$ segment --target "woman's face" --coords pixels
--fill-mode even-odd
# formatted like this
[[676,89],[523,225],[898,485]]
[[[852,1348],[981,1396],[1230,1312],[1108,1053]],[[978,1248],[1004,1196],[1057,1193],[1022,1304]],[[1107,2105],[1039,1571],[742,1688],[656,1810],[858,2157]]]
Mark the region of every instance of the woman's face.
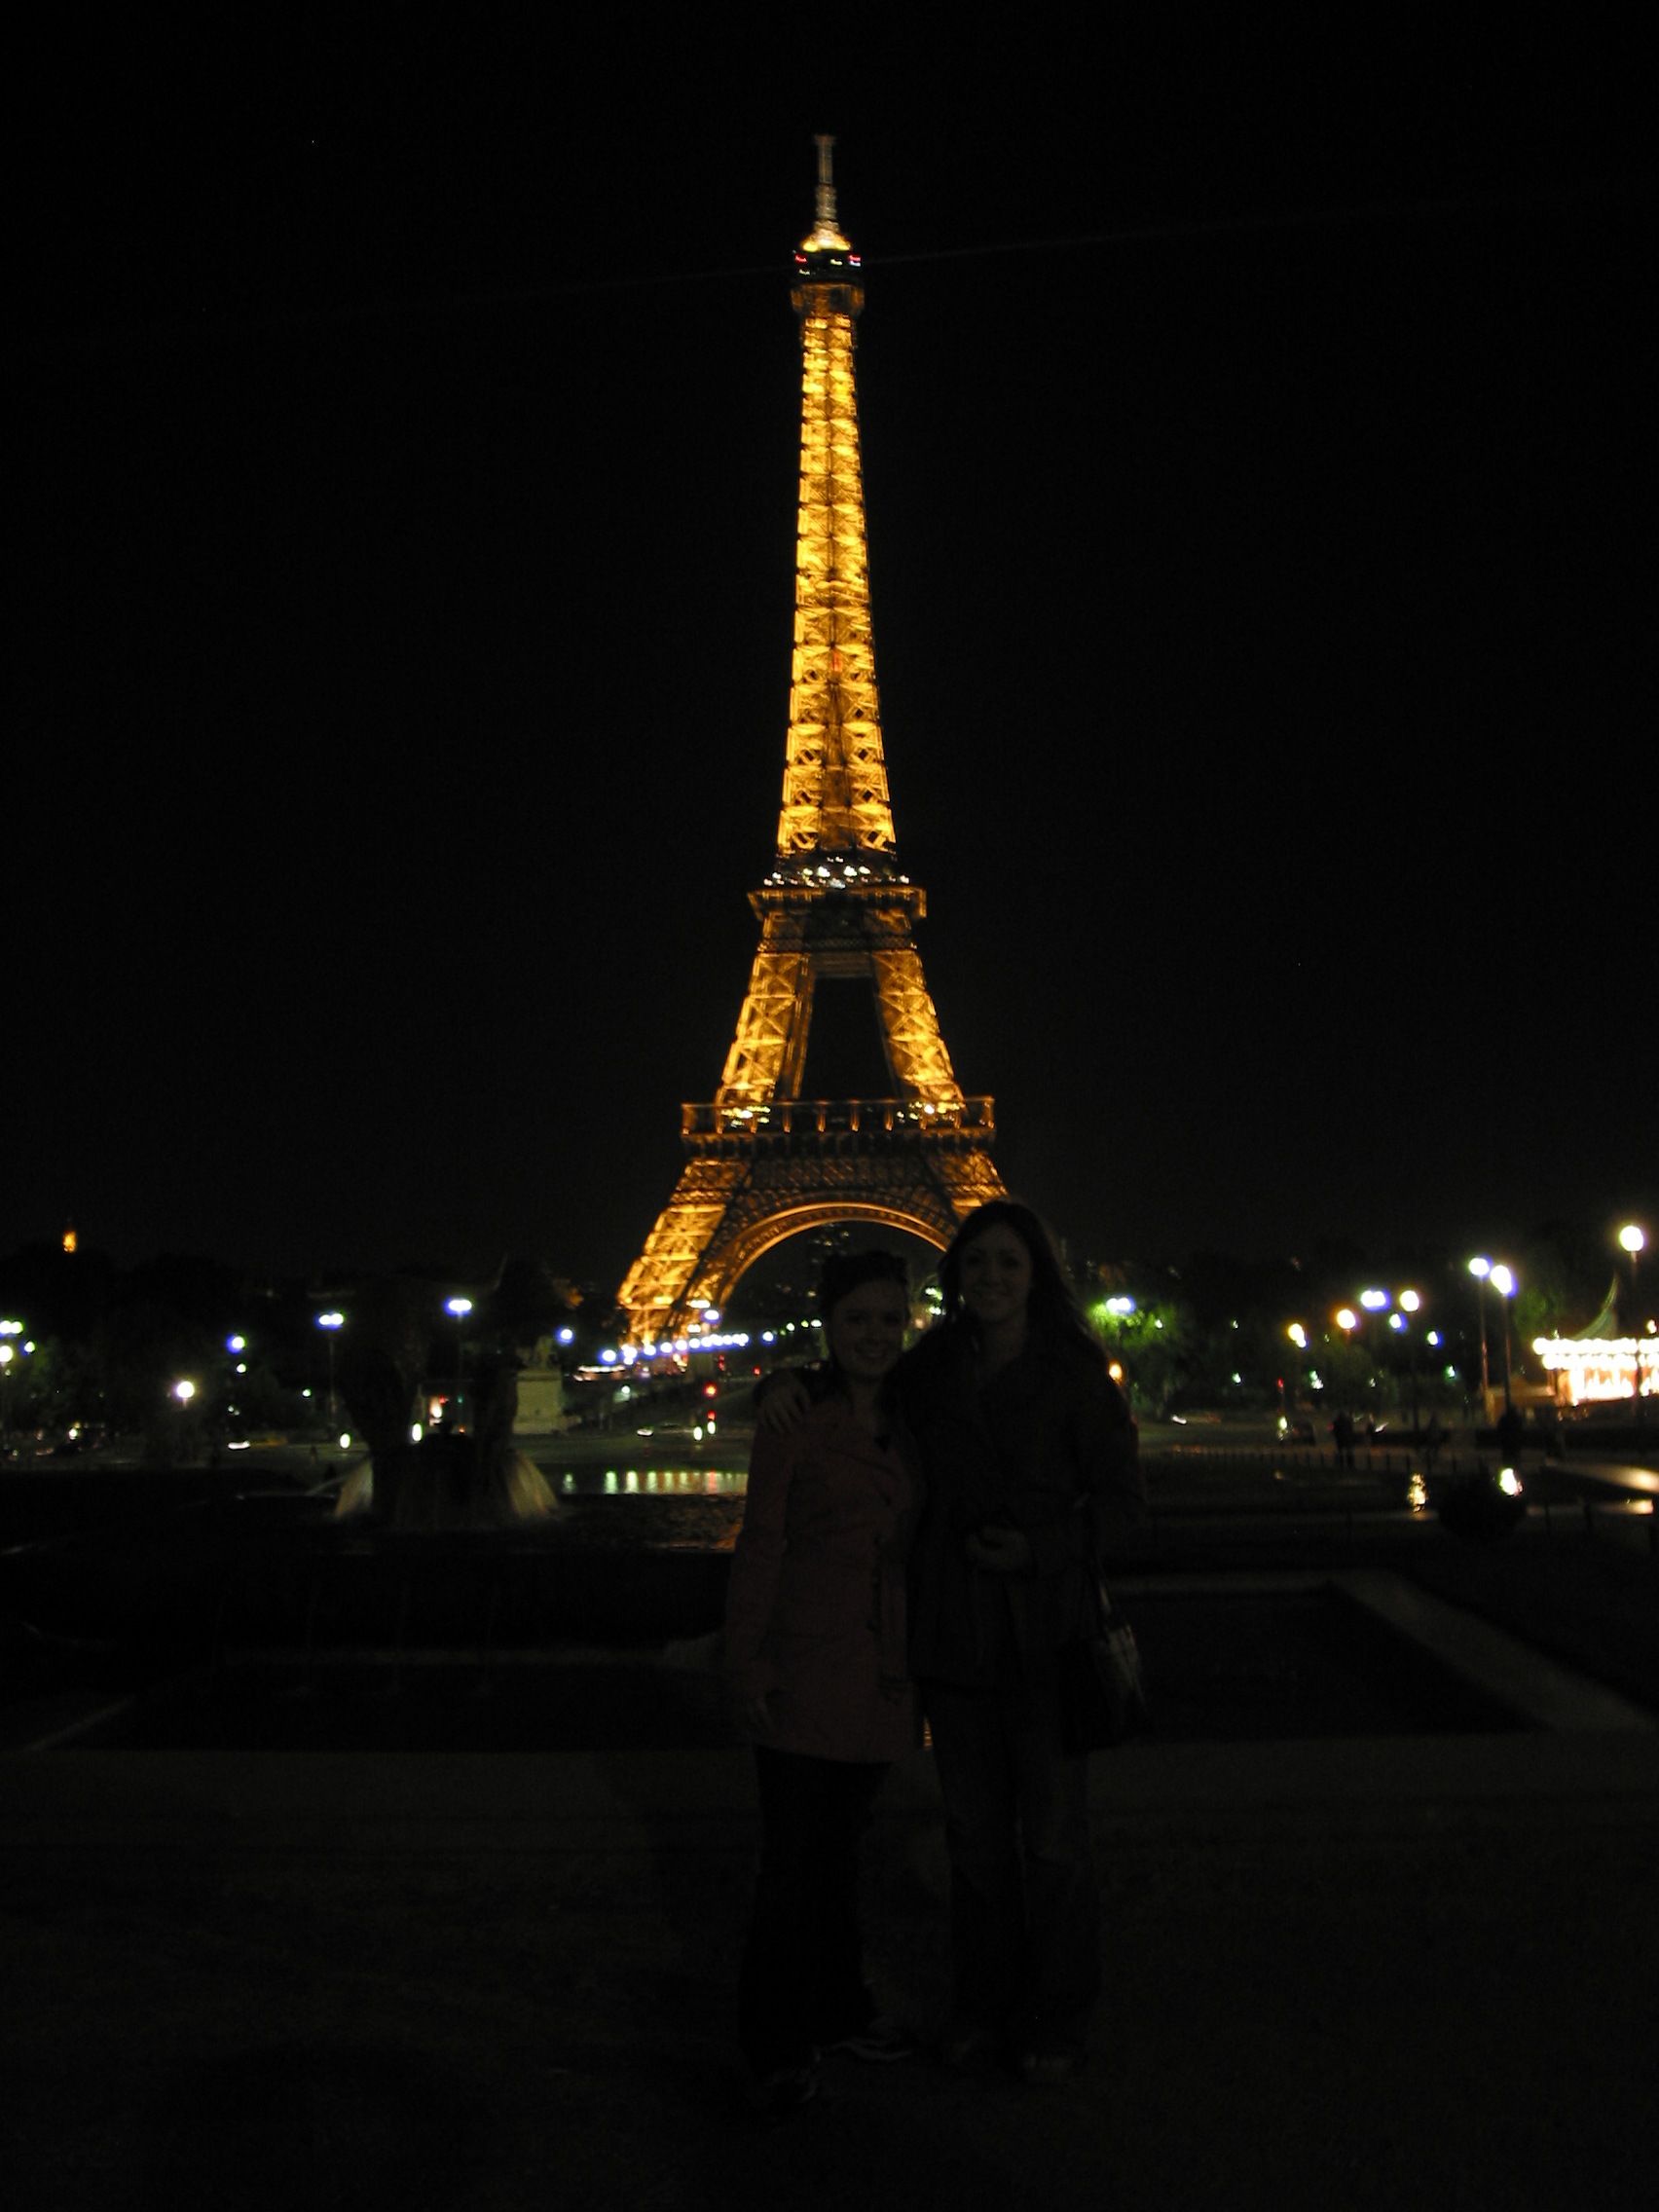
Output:
[[888,1374],[902,1353],[908,1317],[908,1301],[903,1287],[896,1281],[870,1281],[844,1295],[831,1309],[826,1327],[827,1346],[839,1368],[852,1382],[877,1382]]
[[995,1223],[964,1248],[960,1256],[960,1280],[963,1303],[970,1315],[982,1326],[1011,1322],[1024,1313],[1033,1282],[1032,1259],[1021,1237],[1008,1223]]

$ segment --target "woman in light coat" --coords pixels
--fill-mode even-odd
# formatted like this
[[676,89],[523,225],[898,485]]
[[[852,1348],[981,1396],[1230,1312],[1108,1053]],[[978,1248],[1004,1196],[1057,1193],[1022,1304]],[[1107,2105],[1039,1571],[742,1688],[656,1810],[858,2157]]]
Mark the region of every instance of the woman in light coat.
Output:
[[897,1429],[887,1381],[903,1349],[909,1309],[903,1262],[891,1253],[870,1252],[830,1259],[818,1293],[828,1357],[816,1402],[794,1432],[756,1435],[726,1607],[727,1668],[754,1744],[762,1817],[762,1854],[754,1915],[739,1980],[740,2038],[765,2104],[782,2110],[814,2094],[816,2057],[828,2047],[873,2059],[908,2056],[914,2040],[879,2013],[864,1980],[857,1911],[858,1842],[889,1763],[920,1744],[919,1713],[906,1663],[905,1557],[921,1500],[916,1469]]

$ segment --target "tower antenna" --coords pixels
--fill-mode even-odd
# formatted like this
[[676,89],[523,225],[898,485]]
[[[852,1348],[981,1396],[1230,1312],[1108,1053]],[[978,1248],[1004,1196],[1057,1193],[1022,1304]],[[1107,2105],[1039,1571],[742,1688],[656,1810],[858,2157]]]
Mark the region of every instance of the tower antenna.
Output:
[[821,234],[835,234],[838,229],[835,193],[832,176],[831,151],[835,141],[831,134],[814,134],[818,152],[818,178],[816,202],[817,230]]

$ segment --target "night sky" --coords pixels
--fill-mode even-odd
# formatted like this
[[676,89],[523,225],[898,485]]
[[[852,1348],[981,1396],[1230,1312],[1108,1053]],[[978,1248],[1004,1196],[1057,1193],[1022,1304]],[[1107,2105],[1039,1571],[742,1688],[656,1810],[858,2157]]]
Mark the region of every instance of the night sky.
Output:
[[380,42],[226,27],[220,48],[41,48],[10,150],[6,1106],[0,1248],[77,1227],[119,1259],[190,1248],[279,1272],[542,1255],[574,1278],[618,1283],[679,1171],[679,1102],[714,1095],[757,937],[746,895],[771,865],[788,710],[799,397],[790,253],[812,220],[813,130],[833,129],[842,224],[866,260],[858,363],[878,679],[901,866],[929,892],[921,954],[960,1081],[996,1097],[1004,1179],[1092,1258],[1480,1241],[1659,1208],[1652,1100],[1651,686],[1637,632],[1651,633],[1650,189],[1627,87],[1637,59],[1584,31],[1447,34],[1435,14],[1356,10],[1232,22],[1176,9],[1120,36],[1024,18],[1026,46],[974,47],[956,15],[916,11],[905,49],[836,15],[838,60],[776,43],[778,11],[710,12],[672,48],[498,42],[418,13]]

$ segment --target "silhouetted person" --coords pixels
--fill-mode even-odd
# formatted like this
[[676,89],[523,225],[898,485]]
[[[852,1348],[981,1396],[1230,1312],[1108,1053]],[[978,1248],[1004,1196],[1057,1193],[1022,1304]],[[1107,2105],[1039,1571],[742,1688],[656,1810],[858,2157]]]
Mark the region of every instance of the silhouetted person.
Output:
[[1525,1416],[1511,1403],[1505,1409],[1495,1424],[1496,1441],[1504,1465],[1513,1466],[1518,1461],[1525,1444],[1526,1428]]
[[1351,1469],[1354,1465],[1355,1423],[1352,1415],[1345,1409],[1338,1412],[1331,1425],[1339,1464]]

